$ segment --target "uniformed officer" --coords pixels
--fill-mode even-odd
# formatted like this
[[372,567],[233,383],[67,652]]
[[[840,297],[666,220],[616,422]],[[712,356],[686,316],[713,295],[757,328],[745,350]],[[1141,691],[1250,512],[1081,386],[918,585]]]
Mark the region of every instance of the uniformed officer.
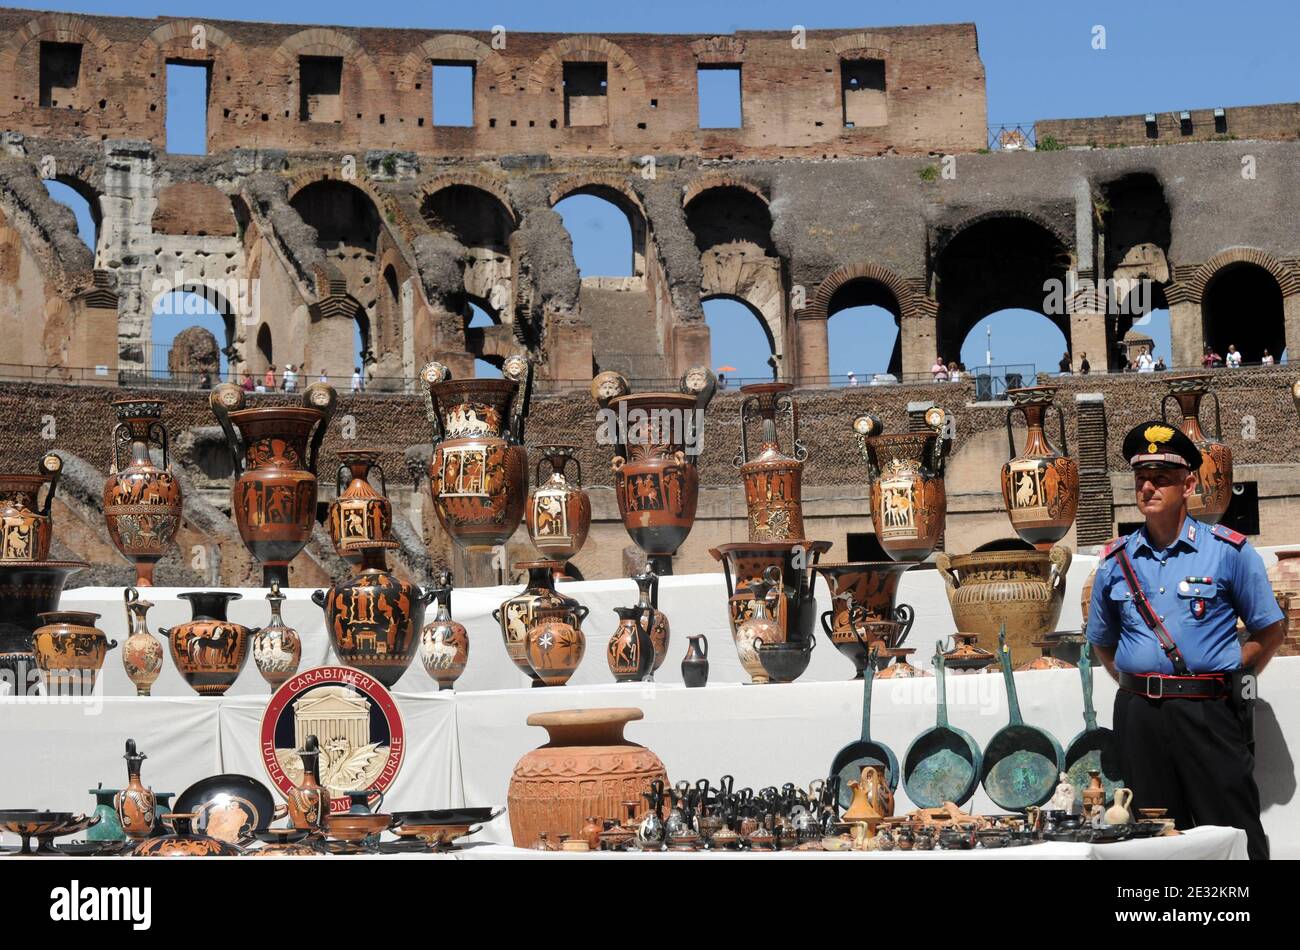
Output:
[[[1201,454],[1185,433],[1154,419],[1130,430],[1121,449],[1134,471],[1136,503],[1146,522],[1143,528],[1109,543],[1100,553],[1087,622],[1087,637],[1119,687],[1112,725],[1118,741],[1121,776],[1134,793],[1134,807],[1165,807],[1180,828],[1208,823],[1246,830],[1251,859],[1268,857],[1268,843],[1260,821],[1260,796],[1255,782],[1251,723],[1254,674],[1260,673],[1284,639],[1283,620],[1260,557],[1241,534],[1218,524],[1212,528],[1188,516],[1187,502],[1196,490]],[[1243,644],[1236,632],[1239,615],[1250,636]]]

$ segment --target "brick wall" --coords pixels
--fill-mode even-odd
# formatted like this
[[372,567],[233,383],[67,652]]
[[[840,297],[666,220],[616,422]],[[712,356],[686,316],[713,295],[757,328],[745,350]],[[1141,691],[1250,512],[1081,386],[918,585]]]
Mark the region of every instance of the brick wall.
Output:
[[1063,146],[1072,147],[1122,145],[1137,146],[1223,139],[1260,139],[1293,141],[1300,137],[1300,103],[1282,103],[1255,106],[1225,107],[1222,119],[1216,119],[1213,108],[1189,110],[1190,128],[1186,128],[1180,117],[1181,110],[1156,112],[1154,135],[1148,128],[1144,114],[1120,116],[1039,120],[1035,126],[1038,143],[1050,136]]

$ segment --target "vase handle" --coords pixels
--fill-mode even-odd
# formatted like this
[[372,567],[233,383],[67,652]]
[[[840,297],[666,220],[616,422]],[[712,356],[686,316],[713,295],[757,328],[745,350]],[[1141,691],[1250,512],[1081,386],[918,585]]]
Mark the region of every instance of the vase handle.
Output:
[[336,471],[336,498],[341,497],[344,493],[346,485],[346,475],[350,473],[347,465],[340,463]]
[[316,475],[320,448],[337,406],[337,391],[327,383],[316,382],[308,386],[303,394],[303,405],[321,412],[321,417],[312,436],[307,463],[307,468],[310,473]]
[[311,600],[319,607],[323,609],[326,603],[326,594],[324,590],[320,590],[318,589],[311,594]]
[[244,409],[246,402],[244,390],[238,386],[228,383],[222,383],[214,388],[209,399],[210,407],[225,435],[228,447],[231,453],[236,477],[244,472],[244,443],[241,435],[235,428],[230,418],[230,413]]
[[1055,544],[1049,552],[1049,558],[1051,562],[1051,574],[1050,579],[1051,587],[1055,590],[1064,588],[1066,575],[1072,562],[1072,552],[1070,548],[1060,544]]
[[935,561],[936,567],[943,579],[950,593],[960,587],[960,580],[956,574],[952,569],[950,556],[945,551],[940,551],[935,553]]
[[1068,456],[1069,452],[1066,428],[1066,424],[1062,408],[1054,403],[1050,408],[1055,408],[1058,415],[1060,439],[1060,451],[1062,455]]
[[1019,407],[1013,405],[1006,410],[1005,423],[1007,436],[1008,450],[1008,459],[1014,459],[1016,455],[1012,423],[1013,415]]
[[1205,394],[1209,397],[1213,397],[1215,409],[1215,428],[1214,437],[1218,440],[1222,441],[1221,426],[1221,419],[1219,399],[1216,392],[1211,390]]

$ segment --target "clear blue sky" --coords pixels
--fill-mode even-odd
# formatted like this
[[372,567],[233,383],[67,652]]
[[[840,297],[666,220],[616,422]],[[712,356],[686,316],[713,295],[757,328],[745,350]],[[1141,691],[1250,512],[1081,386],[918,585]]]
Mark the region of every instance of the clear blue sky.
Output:
[[[797,23],[811,29],[974,21],[978,28],[981,55],[986,71],[990,123],[1028,123],[1045,118],[1132,113],[1300,100],[1300,72],[1294,67],[1294,38],[1300,28],[1300,8],[1284,2],[1257,2],[1229,7],[1204,0],[1141,3],[1094,0],[1086,4],[1035,2],[904,2],[884,0],[869,4],[750,0],[742,4],[706,4],[668,0],[650,3],[579,0],[562,4],[510,3],[357,5],[336,0],[271,5],[233,0],[217,6],[198,0],[80,0],[40,4],[43,9],[112,15],[217,17],[294,23],[486,30],[499,23],[509,30],[569,32],[729,32],[748,29],[787,30]],[[625,272],[631,254],[625,227],[606,207],[580,203],[560,210],[575,240],[575,255],[584,274],[614,276]],[[882,371],[893,345],[892,321],[875,308],[841,312],[831,322],[832,373]],[[740,304],[712,300],[705,307],[714,335],[714,363],[739,366],[741,375],[766,376],[767,341],[755,318]],[[1006,311],[992,316],[994,363],[1031,363],[1053,369],[1064,347],[1060,333],[1039,315]],[[984,324],[972,331],[958,357],[971,366],[985,362]],[[1156,341],[1156,354],[1169,355],[1167,314],[1157,312],[1146,330]],[[725,105],[711,106],[701,103],[702,125],[727,125]],[[174,141],[202,134],[192,120],[170,130]],[[168,323],[157,328],[154,339],[164,342],[181,327]],[[1105,28],[1105,49],[1094,49],[1095,27]],[[174,95],[185,77],[172,77]],[[457,119],[439,114],[439,124]]]

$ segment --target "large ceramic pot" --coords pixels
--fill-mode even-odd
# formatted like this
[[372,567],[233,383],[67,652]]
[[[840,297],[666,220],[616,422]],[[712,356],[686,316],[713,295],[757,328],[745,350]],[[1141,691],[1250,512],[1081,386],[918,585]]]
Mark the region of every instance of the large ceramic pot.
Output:
[[[1012,404],[1006,415],[1009,459],[1002,467],[1001,483],[1005,506],[1014,529],[1021,539],[1041,550],[1047,550],[1067,534],[1076,516],[1079,488],[1077,462],[1068,455],[1064,414],[1054,402],[1057,387],[1039,386],[1007,390]],[[1026,443],[1020,454],[1016,454],[1011,418],[1018,411],[1023,414],[1027,428]],[[1045,434],[1044,425],[1048,410],[1056,408],[1060,429],[1060,451],[1052,445]]]
[[585,654],[585,638],[580,625],[589,609],[580,605],[572,610],[566,606],[537,608],[534,615],[534,624],[528,628],[525,644],[525,656],[542,686],[564,686],[580,664]]
[[[777,584],[760,581],[748,584],[751,596],[745,618],[735,625],[733,632],[738,658],[745,672],[749,674],[751,684],[762,684],[770,682],[770,675],[760,660],[757,650],[760,644],[783,645],[787,643],[786,632],[772,616],[776,607]],[[768,572],[773,581],[780,581],[773,567]]]
[[245,408],[245,392],[233,384],[218,384],[210,398],[211,407],[226,436],[238,477],[232,489],[232,507],[240,536],[254,557],[263,565],[263,585],[269,587],[274,579],[283,587],[289,587],[288,566],[310,539],[317,503],[317,466],[320,446],[338,400],[335,390],[327,384],[313,383],[304,391],[302,407]]
[[421,661],[429,676],[437,682],[440,690],[450,690],[467,666],[469,650],[469,640],[466,628],[451,617],[451,598],[452,588],[450,572],[442,571],[434,592],[437,605],[434,619],[423,628],[421,635]]
[[710,555],[722,563],[728,594],[730,628],[734,638],[740,624],[752,614],[754,595],[751,585],[758,583],[772,584],[770,614],[783,634],[777,642],[804,641],[812,633],[816,619],[813,572],[822,554],[832,546],[828,541],[796,540],[779,542],[732,542],[709,550]]
[[386,687],[393,687],[410,665],[419,644],[419,632],[423,626],[425,608],[433,600],[434,588],[421,589],[386,570],[368,568],[330,588],[328,592],[316,590],[311,598],[325,613],[327,631],[334,649],[341,661],[374,677]]
[[[1221,439],[1221,422],[1218,396],[1211,389],[1209,375],[1188,375],[1169,378],[1170,391],[1162,398],[1161,407],[1162,418],[1167,418],[1166,411],[1167,401],[1173,398],[1182,414],[1181,428],[1202,453],[1202,463],[1198,472],[1198,483],[1193,494],[1187,501],[1188,514],[1207,524],[1217,524],[1231,503],[1233,478],[1232,450]],[[1213,438],[1203,432],[1199,418],[1200,403],[1207,396],[1213,397],[1215,426]]]
[[480,549],[505,544],[521,522],[527,497],[527,452],[523,443],[526,412],[531,388],[532,365],[515,357],[513,379],[508,372],[502,379],[450,379],[444,366],[430,362],[422,371],[427,416],[432,432],[433,453],[429,470],[431,497],[441,524],[458,546]]
[[[392,506],[387,496],[384,472],[378,461],[381,453],[371,450],[340,451],[337,456],[341,464],[336,472],[337,497],[328,508],[328,530],[335,549],[339,556],[355,566],[362,563],[365,552],[399,548],[399,543],[392,539]],[[372,472],[378,472],[381,490],[376,491],[369,481]]]
[[855,440],[869,470],[871,515],[877,539],[890,558],[901,561],[919,561],[929,557],[943,531],[946,514],[946,495],[943,477],[945,461],[952,441],[943,434],[946,417],[944,410],[933,406],[924,414],[929,431],[885,434],[878,420],[866,414],[854,420]]
[[937,554],[936,563],[944,582],[957,630],[996,639],[1000,628],[1004,625],[1013,663],[1023,662],[1037,655],[1031,644],[1053,633],[1060,615],[1068,571],[1072,558],[1071,549],[1058,544],[1049,551],[1003,551],[951,556],[943,552]]
[[165,651],[162,642],[149,632],[147,625],[147,614],[153,603],[139,599],[138,591],[134,588],[127,588],[124,593],[125,606],[128,622],[128,635],[123,643],[122,660],[127,676],[135,686],[139,696],[150,696],[152,685],[160,675],[163,666]]
[[[34,475],[11,473],[0,474],[0,563],[43,562],[48,557],[52,534],[51,508],[56,488],[63,466],[61,457],[51,452],[44,456],[39,463],[39,473]],[[40,491],[46,489],[42,499]]]
[[620,620],[608,642],[606,653],[607,662],[616,682],[632,682],[652,679],[655,650],[651,639],[649,619],[640,607],[615,607],[614,611]]
[[107,651],[116,647],[117,643],[94,626],[98,613],[75,611],[52,611],[40,615],[43,624],[32,633],[37,666],[42,672],[47,694],[85,695],[94,689],[98,674],[102,668]]
[[192,621],[159,630],[160,634],[167,638],[173,663],[187,683],[201,696],[222,696],[236,681],[248,657],[250,640],[249,628],[227,620],[228,603],[242,598],[242,594],[231,592],[186,592],[176,596],[191,603]]
[[[772,382],[742,386],[740,454],[734,460],[741,473],[746,497],[749,541],[785,541],[804,537],[802,514],[802,468],[808,452],[798,438],[798,416],[791,393],[794,387],[792,383]],[[778,435],[778,416],[789,421],[794,457],[783,454]],[[761,424],[761,444],[757,455],[751,459],[749,455],[749,425],[756,422]]]
[[266,625],[255,630],[252,635],[252,651],[256,667],[273,692],[297,672],[301,658],[302,648],[301,639],[297,631],[285,624],[281,611],[285,598],[277,582],[273,581],[266,598],[270,606],[270,619]]
[[578,838],[588,816],[617,816],[622,813],[621,802],[639,801],[654,779],[667,783],[665,766],[653,752],[622,737],[625,724],[645,717],[638,708],[612,708],[534,713],[527,718],[527,725],[545,727],[551,741],[525,755],[516,765],[508,787],[508,810],[514,846],[527,848],[543,833],[556,840],[561,834]]
[[[155,565],[168,551],[180,525],[183,511],[181,486],[170,471],[168,434],[160,419],[164,406],[163,401],[125,399],[112,402],[119,420],[112,433],[113,463],[103,491],[104,514],[111,539],[123,556],[136,566],[136,586],[152,586]],[[151,455],[151,445],[161,450],[161,467],[155,464]]]
[[683,393],[652,392],[614,397],[602,410],[598,438],[612,435],[617,447],[611,461],[616,497],[624,526],[635,544],[647,555],[656,575],[672,574],[672,557],[689,534],[695,520],[699,479],[697,465],[702,436],[703,412],[714,391],[709,378],[689,373],[683,379]]
[[[533,451],[540,455],[535,465],[535,487],[529,494],[526,515],[527,530],[535,548],[545,557],[563,562],[575,556],[586,542],[591,520],[591,501],[582,486],[581,465],[575,454],[575,447],[570,445],[547,445],[538,447]],[[575,468],[575,476],[571,481],[566,474],[570,464]],[[551,474],[543,481],[543,464],[549,468]]]
[[910,562],[886,562],[858,562],[818,565],[815,569],[826,581],[831,597],[831,607],[821,615],[820,621],[824,632],[839,651],[853,662],[858,680],[862,677],[869,660],[869,650],[878,645],[881,665],[888,661],[885,651],[901,647],[911,629],[914,618],[913,608],[908,604],[896,605],[898,585],[903,574],[912,567]]
[[35,630],[42,625],[41,615],[58,609],[60,597],[68,577],[89,565],[84,562],[57,562],[5,563],[0,560],[0,684],[7,681],[18,695],[26,693],[39,676],[36,663],[32,637]]
[[528,570],[528,582],[522,592],[507,599],[491,614],[499,625],[509,658],[518,668],[532,679],[534,687],[542,682],[527,659],[527,632],[536,622],[536,612],[539,608],[566,607],[570,614],[570,622],[578,622],[578,602],[557,592],[554,585],[554,572],[561,562],[547,560],[515,563],[514,568]]

